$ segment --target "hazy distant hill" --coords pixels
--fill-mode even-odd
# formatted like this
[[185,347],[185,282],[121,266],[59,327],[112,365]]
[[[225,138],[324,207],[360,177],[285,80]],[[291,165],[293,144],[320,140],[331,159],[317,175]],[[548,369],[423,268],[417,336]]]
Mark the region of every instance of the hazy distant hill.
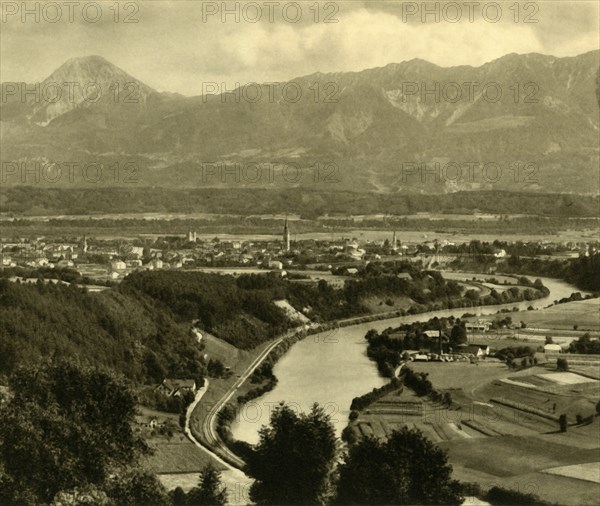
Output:
[[[244,184],[264,187],[297,185],[325,187],[323,180],[329,173],[336,189],[359,188],[370,191],[447,192],[468,189],[500,189],[593,193],[598,191],[600,117],[598,95],[599,50],[575,57],[561,58],[536,54],[521,55],[511,54],[476,68],[467,66],[443,68],[419,59],[357,72],[318,74],[297,78],[286,87],[288,100],[282,98],[284,84],[274,89],[262,84],[262,98],[252,103],[258,88],[247,88],[248,100],[236,100],[236,95],[192,97],[157,92],[99,56],[71,59],[40,84],[50,97],[55,92],[48,83],[98,83],[102,97],[93,102],[97,88],[89,86],[87,102],[79,91],[71,101],[64,86],[62,99],[53,104],[30,96],[24,102],[9,82],[2,85],[3,99],[1,110],[2,161],[98,161],[109,165],[117,161],[132,160],[139,168],[139,182],[144,186],[190,187],[223,186],[219,172],[209,176],[201,170],[202,162],[283,163],[291,161],[306,169],[296,183],[292,173],[286,182],[276,168],[272,179],[263,174],[254,185],[248,178]],[[402,178],[401,163],[457,162],[463,169],[463,178],[453,183],[454,171],[438,182],[431,174],[423,184],[419,173]],[[499,163],[503,172],[496,182],[497,171],[468,173],[466,163]],[[327,168],[316,181],[308,167],[331,162],[339,168],[333,175]],[[514,164],[535,163],[539,170],[514,173]],[[440,90],[439,100],[432,93],[421,97],[420,88],[434,89],[437,82]],[[237,184],[230,175],[224,186],[244,185],[243,177]],[[487,96],[481,93],[485,84],[497,83],[487,88]],[[292,102],[299,89],[302,98]],[[498,88],[503,96],[495,101]],[[23,182],[9,179],[8,184]]]

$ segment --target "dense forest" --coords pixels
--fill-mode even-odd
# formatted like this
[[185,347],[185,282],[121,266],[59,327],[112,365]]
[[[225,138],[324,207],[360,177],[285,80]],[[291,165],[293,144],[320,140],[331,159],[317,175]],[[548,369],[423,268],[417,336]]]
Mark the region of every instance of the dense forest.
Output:
[[600,288],[600,253],[595,253],[589,256],[584,256],[574,259],[561,259],[551,260],[539,258],[525,258],[518,255],[513,255],[498,264],[492,256],[478,255],[457,258],[451,265],[455,268],[460,270],[477,269],[486,269],[490,266],[496,264],[496,271],[500,273],[513,274],[525,274],[562,279],[574,285],[583,290],[588,290],[594,293],[598,292]]
[[225,275],[197,272],[167,271],[158,272],[141,271],[130,274],[122,283],[119,290],[124,293],[135,293],[140,292],[151,297],[172,313],[179,322],[191,322],[198,319],[198,326],[240,348],[247,349],[253,347],[283,331],[289,323],[284,311],[273,304],[273,300],[285,298],[286,283],[277,274],[257,275],[247,275],[237,278]]
[[201,350],[189,332],[189,325],[181,325],[155,301],[143,294],[130,291],[126,294],[114,289],[98,293],[90,293],[73,285],[45,283],[23,284],[0,279],[0,375],[5,376],[11,373],[16,366],[36,363],[45,358],[71,357],[85,364],[106,366],[137,382],[160,382],[165,376],[201,378],[205,373],[201,360]]
[[[522,293],[496,292],[477,300],[462,295],[458,282],[445,280],[439,272],[420,270],[402,262],[399,266],[368,265],[341,288],[335,288],[322,280],[316,284],[288,280],[279,273],[247,274],[238,277],[200,272],[168,271],[138,271],[127,276],[122,283],[100,293],[88,293],[86,289],[74,285],[38,282],[31,284],[0,279],[0,374],[8,375],[16,365],[34,363],[47,356],[76,357],[84,363],[105,365],[124,374],[136,382],[149,383],[160,381],[166,376],[201,378],[210,372],[202,360],[201,346],[190,333],[193,324],[242,349],[249,349],[297,325],[272,301],[285,299],[315,322],[328,322],[371,313],[364,303],[365,298],[375,295],[381,297],[403,296],[413,301],[411,307],[398,313],[413,314],[421,311],[484,304],[495,304],[534,297],[545,287],[533,285]],[[396,276],[401,270],[409,270],[410,278]],[[67,271],[58,277],[70,276]]]
[[[224,232],[243,235],[252,234],[270,234],[279,236],[283,226],[283,219],[274,217],[229,215],[203,219],[197,218],[158,218],[150,220],[141,218],[53,218],[41,220],[18,218],[3,221],[2,226],[4,233],[13,237],[40,235],[57,237],[62,235],[79,236],[90,234],[97,236],[107,235],[113,236],[117,230],[120,235],[155,234],[165,235],[186,234],[190,229],[202,234],[215,234]],[[414,231],[423,232],[427,231],[448,234],[491,234],[556,235],[563,230],[588,230],[599,227],[600,220],[596,218],[583,218],[530,216],[507,219],[486,220],[469,218],[463,219],[452,218],[442,219],[391,217],[387,215],[371,219],[354,220],[350,218],[297,219],[292,223],[294,234],[313,233],[352,233],[359,228],[363,230]]]
[[[237,277],[197,272],[166,271],[160,272],[136,272],[129,275],[121,285],[120,290],[126,292],[130,290],[140,291],[158,301],[171,310],[178,321],[199,321],[199,326],[240,348],[250,348],[280,333],[291,325],[283,310],[274,305],[272,301],[286,299],[293,306],[317,322],[325,322],[368,314],[369,310],[362,301],[369,296],[407,296],[415,303],[411,312],[417,312],[425,307],[437,305],[441,308],[471,304],[472,300],[462,300],[460,285],[454,281],[446,281],[439,272],[420,271],[413,266],[402,264],[396,267],[368,264],[354,279],[348,280],[342,289],[335,288],[323,280],[316,284],[294,282],[277,273],[261,274],[247,274]],[[403,269],[409,269],[412,279],[399,278],[396,274]]]
[[124,188],[93,188],[51,189],[26,186],[0,188],[0,200],[5,213],[33,215],[40,214],[57,215],[148,212],[157,213],[203,213],[249,215],[289,213],[311,218],[326,215],[350,216],[355,215],[381,214],[402,216],[423,212],[430,212],[438,214],[473,214],[473,210],[485,213],[507,215],[523,214],[527,215],[565,217],[597,217],[600,197],[500,191],[472,191],[443,194],[399,194],[366,192],[305,190],[296,188],[271,190],[255,188],[234,189],[203,188],[190,190],[167,189],[154,187]]

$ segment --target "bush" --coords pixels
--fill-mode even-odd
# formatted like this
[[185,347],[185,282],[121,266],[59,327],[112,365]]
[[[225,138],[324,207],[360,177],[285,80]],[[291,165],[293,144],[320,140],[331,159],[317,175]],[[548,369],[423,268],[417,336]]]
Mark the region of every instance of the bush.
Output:
[[533,494],[529,494],[494,486],[485,494],[484,499],[493,505],[517,505],[545,506],[549,504]]
[[559,418],[560,432],[567,432],[568,423],[566,414],[562,414]]
[[568,371],[569,369],[569,367],[567,359],[563,358],[558,358],[557,361],[557,370],[560,371]]

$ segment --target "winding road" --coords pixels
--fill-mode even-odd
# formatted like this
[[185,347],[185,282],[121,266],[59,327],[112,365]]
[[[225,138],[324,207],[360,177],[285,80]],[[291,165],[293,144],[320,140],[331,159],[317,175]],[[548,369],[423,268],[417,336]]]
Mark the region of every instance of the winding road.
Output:
[[272,342],[257,356],[236,381],[218,401],[212,407],[202,422],[201,432],[206,440],[207,444],[202,444],[193,434],[191,430],[190,425],[192,414],[207,389],[209,384],[208,379],[205,380],[205,384],[198,393],[194,401],[187,410],[185,431],[188,436],[196,445],[201,447],[208,452],[221,463],[230,469],[243,470],[245,465],[244,461],[229,449],[219,436],[216,430],[216,423],[218,414],[221,410],[260,364],[264,361],[271,351],[279,345],[283,340],[296,334],[298,330],[293,330],[283,335]]
[[202,427],[202,431],[209,444],[214,450],[217,449],[224,459],[238,469],[243,469],[245,463],[227,447],[216,432],[216,419],[220,411],[260,364],[262,363],[272,350],[276,347],[285,339],[295,333],[291,332],[276,339],[259,354],[226,393],[211,409],[203,421]]

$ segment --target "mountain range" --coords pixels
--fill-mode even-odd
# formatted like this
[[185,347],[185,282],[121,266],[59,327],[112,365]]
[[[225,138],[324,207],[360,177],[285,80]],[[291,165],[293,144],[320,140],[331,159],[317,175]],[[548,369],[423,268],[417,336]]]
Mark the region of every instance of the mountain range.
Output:
[[[158,92],[98,55],[69,60],[39,84],[3,83],[0,110],[0,137],[3,163],[100,163],[106,165],[135,163],[138,185],[177,188],[247,186],[271,187],[294,186],[386,192],[446,193],[454,191],[496,189],[523,191],[598,193],[600,132],[599,50],[573,57],[561,58],[538,54],[509,54],[480,66],[443,67],[418,59],[357,72],[317,73],[274,86],[266,84],[245,86],[232,93],[187,97],[174,93]],[[41,185],[92,185],[86,178],[73,181],[64,178]],[[9,185],[28,183],[13,174],[2,182]],[[207,168],[210,161],[228,165],[229,172]],[[123,180],[102,179],[102,185],[123,184]],[[281,164],[292,164],[299,169],[283,171]]]

